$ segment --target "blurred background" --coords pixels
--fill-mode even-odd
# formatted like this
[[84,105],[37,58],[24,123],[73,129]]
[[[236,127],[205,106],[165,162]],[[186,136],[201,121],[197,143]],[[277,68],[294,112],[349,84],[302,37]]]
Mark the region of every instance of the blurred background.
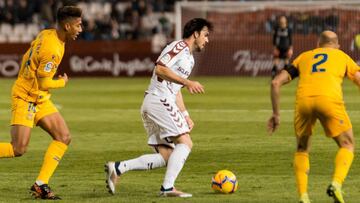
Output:
[[66,45],[66,53],[60,68],[60,72],[67,72],[74,76],[141,76],[150,74],[154,66],[154,62],[162,49],[173,40],[181,38],[181,30],[184,23],[194,17],[205,17],[214,23],[215,28],[210,37],[210,43],[203,54],[196,54],[196,66],[193,75],[202,75],[257,76],[262,75],[269,75],[272,65],[272,33],[277,23],[277,18],[282,15],[287,16],[289,28],[293,31],[294,58],[302,51],[315,47],[318,34],[326,29],[332,30],[338,33],[343,50],[352,56],[355,60],[359,60],[360,37],[359,33],[360,17],[360,2],[335,0],[322,1],[318,0],[306,1],[192,1],[158,0],[87,0],[79,1],[63,0],[0,0],[0,77],[16,77],[22,55],[29,46],[29,44],[42,29],[53,28],[55,24],[56,9],[64,5],[76,5],[83,9],[83,32],[76,42],[71,42]]

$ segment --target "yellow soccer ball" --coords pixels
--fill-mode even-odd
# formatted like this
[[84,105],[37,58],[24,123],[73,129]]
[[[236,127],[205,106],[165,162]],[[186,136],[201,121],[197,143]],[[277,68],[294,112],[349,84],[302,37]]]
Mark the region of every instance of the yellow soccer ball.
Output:
[[228,170],[221,170],[216,173],[216,174],[212,179],[212,189],[217,192],[226,193],[224,194],[232,193],[236,191],[238,187],[238,182],[235,175],[230,171]]

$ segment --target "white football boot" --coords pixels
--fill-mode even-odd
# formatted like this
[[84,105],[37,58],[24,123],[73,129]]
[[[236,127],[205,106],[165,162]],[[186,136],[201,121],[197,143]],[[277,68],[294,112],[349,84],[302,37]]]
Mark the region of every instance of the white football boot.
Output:
[[163,197],[176,197],[187,198],[192,197],[192,194],[183,192],[181,191],[176,190],[175,187],[168,189],[164,189],[162,186],[161,188],[160,195],[158,196]]

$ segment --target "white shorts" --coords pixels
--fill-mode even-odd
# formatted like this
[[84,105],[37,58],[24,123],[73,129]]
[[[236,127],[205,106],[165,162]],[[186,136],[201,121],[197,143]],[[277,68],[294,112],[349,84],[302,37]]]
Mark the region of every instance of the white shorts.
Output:
[[174,148],[175,146],[169,137],[174,137],[191,132],[185,119],[182,114],[179,110],[175,102],[166,98],[162,98],[151,94],[145,96],[141,109],[142,118],[145,129],[149,137],[148,142],[149,145],[165,145]]

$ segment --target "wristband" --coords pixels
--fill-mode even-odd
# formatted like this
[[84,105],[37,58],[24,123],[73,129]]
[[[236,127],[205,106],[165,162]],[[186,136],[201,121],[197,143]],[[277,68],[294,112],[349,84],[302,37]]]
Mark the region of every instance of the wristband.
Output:
[[188,117],[189,116],[189,112],[186,110],[182,112],[182,114],[184,117]]

